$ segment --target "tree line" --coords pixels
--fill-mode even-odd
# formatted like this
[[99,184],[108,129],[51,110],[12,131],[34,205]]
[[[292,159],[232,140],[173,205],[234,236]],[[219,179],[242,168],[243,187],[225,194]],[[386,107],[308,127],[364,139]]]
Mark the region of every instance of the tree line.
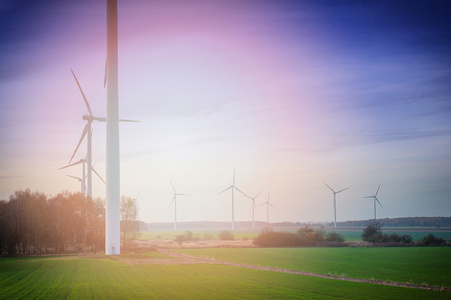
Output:
[[[32,192],[28,189],[14,192],[7,200],[0,200],[0,255],[14,256],[19,255],[36,255],[50,253],[72,253],[101,252],[105,250],[105,200],[99,198],[95,199],[84,196],[80,193],[71,193],[66,191],[50,197],[40,192]],[[127,238],[134,234],[137,230],[137,211],[135,201],[129,197],[121,196],[121,228],[123,247]]]

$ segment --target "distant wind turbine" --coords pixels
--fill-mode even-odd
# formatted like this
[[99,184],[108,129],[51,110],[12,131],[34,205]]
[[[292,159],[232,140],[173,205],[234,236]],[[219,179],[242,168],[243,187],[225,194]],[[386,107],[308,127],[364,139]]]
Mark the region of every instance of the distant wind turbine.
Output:
[[[88,111],[89,115],[83,115],[83,120],[86,120],[87,122],[82,133],[81,137],[73,154],[70,159],[68,164],[70,164],[76,153],[80,145],[84,139],[87,134],[87,140],[87,190],[88,196],[92,197],[92,131],[91,126],[92,128],[92,122],[95,120],[102,122],[106,122],[106,118],[102,117],[95,117],[92,112],[91,108],[87,99],[75,74],[71,68],[71,71],[82,95],[83,99]],[[120,120],[118,121],[131,122],[139,122],[132,120]]]
[[[80,164],[82,164],[83,168],[82,169],[82,177],[80,178],[76,177],[77,179],[81,179],[82,181],[82,190],[81,192],[84,196],[86,193],[86,186],[85,182],[86,174],[85,164],[87,163],[87,159],[80,159],[80,160],[74,163],[70,164],[67,165],[58,169],[59,170],[73,166]],[[105,183],[104,179],[103,179],[97,171],[92,166],[92,171]],[[67,175],[74,178],[76,178],[73,176]]]
[[85,182],[83,177],[83,179],[79,177],[69,175],[65,175],[67,176],[78,180],[81,184],[81,193],[84,197],[85,193]]
[[324,184],[333,192],[334,198],[334,227],[336,227],[336,194],[337,194],[346,190],[350,188],[349,187],[336,192],[328,185],[325,182]]
[[219,195],[230,189],[231,189],[232,193],[232,231],[234,228],[234,191],[235,189],[245,196],[245,197],[250,197],[248,196],[243,192],[235,186],[235,169],[234,167],[233,177],[233,181],[232,185],[227,188],[218,194]]
[[177,230],[177,206],[176,202],[177,196],[186,196],[189,194],[185,194],[177,193],[175,188],[171,181],[170,182],[172,187],[174,191],[173,196],[173,198],[170,205],[171,206],[173,202],[174,204],[174,214],[175,218],[174,225],[174,230]]
[[374,218],[376,221],[376,200],[377,202],[382,207],[383,207],[379,200],[378,201],[377,195],[379,191],[380,187],[380,184],[374,196],[370,196],[364,197],[362,198],[373,198],[374,202]]
[[269,225],[269,206],[270,206],[274,209],[276,208],[271,204],[269,200],[270,198],[270,192],[268,192],[268,201],[265,202],[260,205],[261,206],[266,204],[267,208],[267,222]]
[[255,200],[259,195],[261,192],[260,190],[260,192],[255,195],[257,196],[252,197],[248,196],[252,201],[252,227],[255,228],[255,223],[254,218],[255,210],[257,209],[256,206]]
[[139,212],[140,209],[138,201],[139,195],[140,197],[141,190],[140,190],[136,198],[133,199],[138,210]]

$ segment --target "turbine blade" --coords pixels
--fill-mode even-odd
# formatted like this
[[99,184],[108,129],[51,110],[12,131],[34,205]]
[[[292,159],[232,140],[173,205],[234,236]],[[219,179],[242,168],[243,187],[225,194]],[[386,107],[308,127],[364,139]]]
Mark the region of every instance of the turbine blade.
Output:
[[71,71],[76,81],[82,95],[85,103],[90,115],[92,116],[93,115],[88,101],[78,81],[78,80],[75,75],[73,70],[71,68]]
[[324,183],[334,194],[335,192],[330,186],[325,183]]
[[174,185],[173,185],[171,180],[169,180],[172,187],[174,191],[175,194],[176,192]]
[[374,196],[365,196],[367,197],[362,197],[365,198],[374,198]]
[[343,189],[335,193],[339,193],[348,189],[349,189],[349,187],[344,189]]
[[271,203],[267,203],[274,208],[275,209],[276,209]]
[[380,188],[380,184],[375,195],[376,197],[378,193]]
[[136,198],[134,199],[137,200],[138,199],[142,190],[141,188]]
[[262,206],[268,203],[269,202],[266,202],[261,204],[258,206]]
[[176,193],[176,195],[182,196],[186,195],[187,196],[190,194],[184,194]]
[[141,122],[137,120],[120,119],[118,120],[121,122]]
[[106,58],[105,65],[105,69],[104,84],[104,88],[106,87],[107,81],[107,60]]
[[257,207],[254,199],[252,199],[253,201],[253,205],[255,210],[257,210]]
[[248,196],[243,192],[239,189],[237,187],[233,186],[233,188],[234,188],[238,191],[244,195],[244,196],[249,198],[249,196]]
[[69,167],[80,164],[80,163],[84,163],[82,162],[84,161],[80,160],[74,163],[70,164],[69,164],[65,166],[58,169],[59,170]]
[[383,207],[382,205],[376,196],[375,198],[376,200],[383,209]]
[[105,180],[104,180],[94,168],[95,167],[92,167],[92,171],[105,183],[103,184],[106,184]]
[[176,198],[175,194],[171,202],[169,207],[173,205],[172,204],[175,200]]
[[94,117],[94,121],[95,120],[102,122],[106,122],[106,118],[104,117]]
[[[255,200],[259,195],[261,192],[260,190],[259,193],[253,198],[251,199]],[[256,201],[254,201],[254,202],[255,202]]]
[[232,188],[234,187],[232,186],[231,186],[227,188],[218,194],[219,195]]
[[85,127],[82,133],[81,137],[75,150],[71,158],[70,159],[68,164],[70,164],[78,149],[83,140],[86,135],[88,131],[89,124],[88,122],[85,126]]
[[233,179],[233,186],[235,182],[235,168],[234,166]]
[[66,175],[66,176],[76,179],[80,181],[82,181],[82,179],[78,177],[70,175]]

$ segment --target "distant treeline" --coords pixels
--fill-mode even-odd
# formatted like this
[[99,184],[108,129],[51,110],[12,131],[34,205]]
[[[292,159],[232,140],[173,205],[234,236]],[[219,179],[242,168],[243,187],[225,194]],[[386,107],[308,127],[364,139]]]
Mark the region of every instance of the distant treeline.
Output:
[[[444,227],[451,227],[451,217],[406,217],[404,218],[391,218],[379,219],[377,220],[381,226],[386,227],[433,227],[437,228]],[[365,227],[371,220],[363,220],[359,221],[351,221],[341,222],[337,223],[337,226],[344,227]]]
[[[433,227],[437,228],[444,227],[451,227],[451,217],[406,217],[404,218],[380,219],[376,220],[384,227]],[[333,227],[333,223],[312,223],[290,222],[277,222],[268,224],[268,223],[260,221],[255,221],[255,229],[262,229],[270,227],[275,228],[298,228],[303,226],[322,227]],[[231,222],[199,221],[192,222],[178,222],[177,225],[179,229],[228,229],[231,227]],[[158,223],[142,223],[140,227],[140,231],[153,230],[171,230],[174,226],[174,222],[162,222]],[[338,222],[336,227],[350,227],[363,228],[375,220],[370,219],[368,220]],[[252,221],[235,221],[235,229],[247,229],[252,228]]]
[[87,248],[91,251],[103,251],[105,242],[105,221],[103,200],[93,200],[89,197],[85,197],[78,193],[63,192],[53,197],[48,197],[44,194],[37,192],[33,193],[28,190],[17,191],[6,200],[0,200],[0,255],[28,255],[49,253],[86,252]]

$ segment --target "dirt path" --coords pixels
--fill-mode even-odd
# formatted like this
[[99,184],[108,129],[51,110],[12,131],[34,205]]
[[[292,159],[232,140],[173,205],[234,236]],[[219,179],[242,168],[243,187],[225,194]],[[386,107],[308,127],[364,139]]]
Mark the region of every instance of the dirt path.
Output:
[[269,267],[257,266],[253,265],[229,262],[220,261],[213,258],[205,258],[192,256],[185,254],[177,253],[163,249],[156,249],[162,254],[173,257],[174,259],[183,261],[184,264],[189,263],[193,264],[200,263],[218,264],[237,267],[261,270],[285,273],[329,279],[356,282],[375,284],[400,287],[438,291],[447,292],[451,292],[451,288],[445,288],[441,287],[408,283],[402,283],[389,281],[375,280],[351,278],[342,276],[335,276],[301,271],[297,271],[286,269]]

